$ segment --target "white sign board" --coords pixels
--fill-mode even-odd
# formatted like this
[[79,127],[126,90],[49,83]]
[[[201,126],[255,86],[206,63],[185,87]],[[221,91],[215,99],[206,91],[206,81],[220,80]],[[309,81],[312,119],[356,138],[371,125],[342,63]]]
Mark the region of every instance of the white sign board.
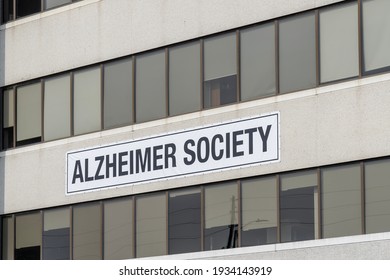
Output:
[[231,121],[139,139],[76,151],[68,152],[66,156],[66,194],[71,194],[119,186],[127,186],[146,182],[194,175],[272,162],[279,161],[279,112]]

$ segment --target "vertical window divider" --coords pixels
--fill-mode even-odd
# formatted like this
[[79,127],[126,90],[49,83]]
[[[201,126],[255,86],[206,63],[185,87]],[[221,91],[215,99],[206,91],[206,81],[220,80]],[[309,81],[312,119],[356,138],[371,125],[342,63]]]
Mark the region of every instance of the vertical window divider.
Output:
[[364,69],[363,62],[363,19],[362,4],[362,0],[358,0],[357,2],[358,8],[358,41],[359,63],[359,74],[358,78],[362,78]]
[[365,184],[365,165],[363,161],[360,163],[361,173],[361,216],[362,222],[361,220],[362,230],[362,234],[366,234],[366,202],[366,196],[365,189],[366,191]]
[[15,116],[14,123],[14,132],[13,147],[18,147],[16,146],[17,140],[17,133],[18,121],[17,114],[18,108],[17,104],[18,100],[17,96],[18,94],[18,86],[15,86],[14,95],[14,106],[15,110],[14,111],[14,118]]
[[[1,125],[0,134],[0,151],[5,150],[4,148],[3,150],[4,145],[3,144],[4,136],[3,138],[4,128],[4,89],[5,88],[1,89],[0,104],[1,111],[0,114],[0,127]],[[0,218],[0,243],[2,239],[1,235],[2,223],[1,224],[2,218]],[[0,254],[0,260],[2,259],[1,255],[1,251]]]
[[70,210],[69,208],[70,213],[69,217],[70,219],[70,225],[69,232],[70,230],[69,234],[70,236],[69,241],[70,245],[69,243],[70,251],[70,260],[73,260],[73,206],[70,206]]
[[133,257],[136,258],[137,256],[137,221],[137,212],[136,214],[137,209],[136,205],[137,201],[137,197],[135,195],[133,198],[133,233],[133,245],[134,243],[133,250]]
[[166,117],[170,116],[169,99],[169,49],[167,48],[165,48],[165,87],[166,105],[166,110],[165,115]]
[[16,215],[14,214],[12,214],[12,218],[13,234],[13,251],[12,256],[13,254],[13,258],[15,261],[16,245]]
[[16,137],[17,119],[17,96],[17,89],[15,85],[13,88],[14,93],[13,96],[14,108],[13,109],[14,125],[13,132],[12,146],[15,147],[16,147]]
[[100,105],[100,130],[103,130],[104,128],[104,67],[102,63],[99,68],[100,68]]
[[281,227],[280,223],[281,221],[280,204],[280,185],[281,187],[280,180],[280,176],[278,173],[276,176],[276,186],[277,204],[277,236],[276,243],[281,243]]
[[319,24],[320,26],[319,17],[319,9],[315,10],[315,39],[316,57],[316,86],[317,88],[320,84],[320,41],[319,43],[320,38],[320,34]]
[[317,203],[318,207],[318,226],[317,224],[318,230],[317,235],[319,235],[315,237],[318,239],[322,239],[322,199],[321,175],[321,169],[319,168],[317,168],[317,183],[318,199]]
[[45,9],[44,8],[44,0],[41,0],[41,11],[42,13]]
[[43,260],[44,254],[43,256],[43,251],[44,241],[43,243],[44,235],[44,219],[43,210],[40,210],[41,220],[41,246],[40,255],[40,259]]
[[205,197],[204,186],[202,186],[200,187],[201,191],[201,251],[204,251],[204,245],[205,239],[204,235],[205,229]]
[[169,195],[168,191],[165,191],[165,206],[166,217],[165,221],[166,227],[166,251],[165,255],[169,255],[169,220],[168,222],[169,216]]
[[132,61],[132,77],[133,75],[132,89],[133,107],[133,123],[137,123],[138,121],[136,118],[136,113],[137,109],[136,104],[136,57],[134,54]]
[[237,247],[242,247],[241,238],[242,218],[242,197],[241,184],[241,180],[237,180],[238,201],[237,213],[238,223],[237,228],[237,232],[238,236],[237,237]]
[[70,72],[70,109],[70,133],[72,137],[74,134],[74,72]]
[[236,30],[236,68],[237,74],[236,93],[236,97],[237,103],[241,101],[241,67],[240,62],[241,64],[240,53],[241,44],[240,39],[240,29]]
[[[274,21],[275,35],[275,90],[275,95],[279,95],[280,93],[280,79],[279,70],[280,66],[279,59],[279,21],[277,20]],[[278,235],[280,238],[279,234]]]
[[104,260],[104,205],[103,201],[101,201],[99,202],[100,206],[100,209],[99,207],[101,217],[100,219],[100,223],[101,229],[100,227],[101,237],[100,246],[102,247],[100,249],[101,253],[101,259]]
[[16,0],[13,0],[13,13],[12,18],[13,16],[12,20],[16,20]]
[[204,108],[204,39],[201,39],[200,42],[200,85],[200,98],[201,110],[205,109]]
[[41,142],[42,142],[46,141],[44,139],[45,132],[44,134],[44,79],[42,79],[40,80],[41,88],[41,120]]

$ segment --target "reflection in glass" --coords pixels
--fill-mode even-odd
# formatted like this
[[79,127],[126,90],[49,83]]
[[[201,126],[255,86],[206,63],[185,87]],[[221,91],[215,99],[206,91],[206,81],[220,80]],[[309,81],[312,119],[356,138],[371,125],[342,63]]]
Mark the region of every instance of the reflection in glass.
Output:
[[15,232],[16,236],[15,247],[15,260],[39,260],[41,252],[42,232],[41,213],[31,213],[29,214],[19,215],[15,217],[16,228]]

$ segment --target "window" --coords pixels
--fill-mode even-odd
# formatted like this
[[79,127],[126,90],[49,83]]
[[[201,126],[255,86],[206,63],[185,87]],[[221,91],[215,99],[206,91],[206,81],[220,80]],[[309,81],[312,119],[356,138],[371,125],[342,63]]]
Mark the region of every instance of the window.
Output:
[[[69,4],[73,1],[71,0],[44,0],[44,7],[46,10],[49,9],[61,6],[67,4]],[[73,2],[75,2],[74,0]]]
[[174,191],[170,192],[168,206],[169,204],[168,217],[168,230],[169,234],[168,238],[169,244],[169,254],[176,254],[190,252],[201,251],[201,194],[200,189],[185,189],[187,190]]
[[201,109],[201,98],[200,93],[201,89],[200,74],[200,43],[198,42],[182,45],[175,47],[169,49],[169,111],[170,115],[177,115],[196,111]]
[[384,160],[372,161],[365,163],[365,199],[366,207],[365,211],[366,215],[366,232],[369,233],[385,232],[390,231],[390,162],[389,158]]
[[297,241],[315,239],[316,235],[318,238],[318,202],[317,179],[317,171],[305,171],[288,174],[281,176],[280,207],[281,238],[281,242]]
[[41,0],[16,0],[16,18],[18,18],[30,15],[35,13],[39,13],[41,10]]
[[23,86],[17,88],[17,133],[16,135],[17,145],[22,145],[39,142],[41,141],[42,130],[41,127],[41,114],[42,109],[41,92],[41,82]]
[[14,0],[2,0],[2,23],[5,23],[14,19],[13,14],[14,16],[13,10]]
[[3,90],[3,149],[5,149],[12,148],[14,144],[14,135],[15,119],[14,121],[15,115],[15,106],[14,108],[15,98],[14,91],[13,89]]
[[248,179],[242,181],[241,193],[242,207],[241,246],[251,246],[276,243],[277,239],[277,198],[276,177],[265,177],[263,178]]
[[48,260],[70,260],[70,208],[59,208],[61,209],[45,210],[44,213],[43,243],[43,259]]
[[272,95],[274,95],[276,91],[275,48],[275,28],[274,23],[271,23],[242,30],[240,33],[241,38],[240,42],[241,64],[241,100],[245,101]]
[[101,75],[100,66],[88,69],[82,70],[75,72],[74,77],[74,134],[77,135],[85,133],[97,131],[101,129]]
[[166,223],[167,219],[166,214],[166,198],[165,194],[158,194],[149,196],[141,197],[136,200],[136,257],[143,257],[165,255],[167,247],[166,240],[167,240],[166,227]]
[[133,82],[133,78],[132,59],[123,59],[109,63],[104,66],[104,128],[106,129],[125,125],[133,123],[133,98],[132,94]]
[[16,230],[15,253],[15,260],[39,260],[41,257],[42,228],[41,213],[37,212],[38,213],[33,213],[21,215],[16,216]]
[[46,141],[69,137],[71,134],[71,107],[70,92],[70,75],[68,74],[63,76],[46,79],[44,83],[44,140]]
[[361,234],[361,182],[360,165],[356,164],[348,165],[326,168],[322,169],[322,183],[321,187],[322,191],[322,224],[323,238],[346,236]]
[[230,248],[234,248],[238,246],[237,242],[238,240],[238,201],[237,184],[234,182],[230,183],[223,183],[205,188],[205,230],[204,234],[205,246],[204,245],[205,250],[213,250]]
[[358,6],[356,1],[345,5],[340,5],[320,10],[320,69],[321,81],[322,83],[358,76],[359,72],[358,28]]
[[306,13],[284,19],[280,21],[279,28],[279,68],[280,92],[284,93],[316,87],[316,57],[315,34],[315,17],[314,13]]
[[102,232],[101,227],[102,219],[100,203],[91,203],[87,204],[78,205],[73,208],[73,259],[80,260],[98,260],[102,259],[101,251],[102,237],[101,238]]
[[2,251],[2,255],[1,255],[3,260],[13,260],[14,258],[14,222],[13,217],[9,216],[7,217],[3,217],[2,220],[2,247],[1,245]]
[[145,122],[166,117],[166,96],[165,51],[163,50],[153,52],[144,54],[136,57],[136,122]]
[[133,258],[133,200],[130,198],[125,198],[123,199],[117,199],[104,202],[104,259],[108,259],[115,260]]
[[209,108],[232,103],[237,102],[237,79],[236,46],[236,33],[230,33],[228,34],[222,35],[209,38],[204,41],[204,96],[203,100],[204,104],[204,108]]
[[390,18],[388,12],[390,9],[390,1],[386,0],[362,0],[363,36],[363,54],[364,72],[371,71],[390,66],[390,51],[389,53],[390,45]]

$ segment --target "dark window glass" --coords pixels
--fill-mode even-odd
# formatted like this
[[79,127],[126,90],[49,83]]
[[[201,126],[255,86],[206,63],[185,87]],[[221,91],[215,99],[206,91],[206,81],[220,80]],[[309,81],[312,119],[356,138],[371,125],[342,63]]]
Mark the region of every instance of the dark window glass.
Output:
[[16,0],[16,18],[18,18],[30,15],[35,13],[39,13],[41,10],[41,0]]
[[48,210],[44,211],[44,220],[43,243],[43,259],[50,260],[66,260],[70,259],[70,208],[63,208],[61,209]]
[[32,213],[28,214],[16,216],[16,236],[15,259],[20,260],[39,260],[40,258],[41,247],[42,237],[42,228],[41,213]]
[[14,135],[14,131],[15,121],[14,122],[15,114],[15,109],[14,104],[15,100],[14,96],[14,92],[14,89],[4,90],[3,93],[3,144],[3,149],[13,148]]
[[14,259],[14,225],[13,218],[11,217],[4,217],[2,220],[2,236],[1,234],[2,239],[1,243],[2,251],[1,250],[2,255],[1,256],[3,260],[10,260]]
[[205,93],[204,104],[205,108],[215,107],[217,106],[224,105],[236,102],[237,98],[236,93],[237,82],[236,81],[236,74],[231,76],[225,77],[213,80],[207,81],[205,84]]
[[188,252],[201,251],[201,195],[200,190],[185,190],[183,191],[179,191],[171,192],[169,196],[168,229],[169,234],[168,238],[169,242],[169,254],[175,254]]
[[11,20],[13,20],[13,0],[2,0],[2,23],[5,23]]

